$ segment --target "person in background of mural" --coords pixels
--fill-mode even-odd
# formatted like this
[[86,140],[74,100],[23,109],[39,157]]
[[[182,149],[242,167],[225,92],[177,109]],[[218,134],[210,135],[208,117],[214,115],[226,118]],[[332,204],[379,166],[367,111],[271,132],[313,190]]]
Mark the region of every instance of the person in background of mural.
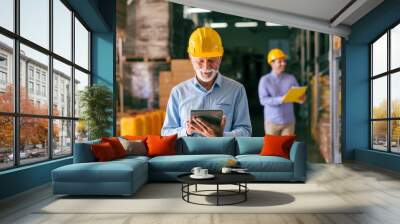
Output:
[[[219,69],[223,54],[222,42],[220,36],[214,29],[206,27],[202,27],[197,29],[191,34],[188,45],[188,51],[195,73],[195,77],[179,84],[172,89],[167,105],[166,117],[161,132],[162,135],[169,135],[178,134],[178,137],[187,136],[204,136],[208,137],[217,136],[251,136],[252,131],[251,126],[247,97],[244,86],[239,83],[220,74]],[[220,127],[216,127],[199,118],[190,119],[190,114],[191,110],[223,110],[224,115]]]
[[[297,87],[298,83],[296,79],[293,75],[285,73],[286,61],[287,56],[281,49],[275,48],[270,50],[267,56],[267,61],[272,69],[270,73],[262,76],[259,82],[258,90],[260,102],[264,109],[264,122],[265,134],[274,135],[294,135],[295,131],[295,117],[293,107],[293,103],[283,103],[283,97],[291,87]],[[300,99],[299,103],[304,103],[305,99],[305,95]]]

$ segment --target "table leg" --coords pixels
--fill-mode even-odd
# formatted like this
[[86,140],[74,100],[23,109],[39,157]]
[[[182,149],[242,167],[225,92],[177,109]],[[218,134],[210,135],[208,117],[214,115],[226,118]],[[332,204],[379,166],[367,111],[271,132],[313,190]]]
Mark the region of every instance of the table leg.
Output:
[[195,192],[197,192],[198,191],[197,184],[195,184]]
[[187,201],[190,202],[189,198],[190,192],[190,184],[188,184],[187,187],[187,192],[188,190],[187,197]]
[[245,201],[247,201],[247,191],[248,193],[247,185],[247,181],[245,184]]
[[219,206],[219,184],[217,184],[217,206]]

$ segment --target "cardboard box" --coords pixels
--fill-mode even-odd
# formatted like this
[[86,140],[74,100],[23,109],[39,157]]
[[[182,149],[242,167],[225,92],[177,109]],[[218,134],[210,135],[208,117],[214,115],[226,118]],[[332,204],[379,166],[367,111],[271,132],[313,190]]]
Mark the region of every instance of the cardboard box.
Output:
[[166,108],[169,98],[169,96],[167,97],[163,96],[162,98],[160,95],[159,104],[160,108]]
[[173,83],[173,77],[171,72],[167,71],[161,71],[159,75],[159,80],[160,86],[164,84],[169,84]]
[[182,82],[193,78],[195,76],[193,75],[188,76],[186,75],[177,75],[173,74],[173,83],[178,84]]
[[195,74],[194,71],[193,67],[189,59],[173,59],[175,60],[171,60],[171,72],[174,73],[191,73],[192,75]]

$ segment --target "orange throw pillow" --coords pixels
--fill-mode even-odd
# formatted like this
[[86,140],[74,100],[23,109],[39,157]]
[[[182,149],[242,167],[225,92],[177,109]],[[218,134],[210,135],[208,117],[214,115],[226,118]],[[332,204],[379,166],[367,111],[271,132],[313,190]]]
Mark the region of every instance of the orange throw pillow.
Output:
[[126,155],[126,151],[123,147],[123,145],[122,145],[117,137],[103,137],[101,140],[101,142],[106,142],[110,143],[110,144],[114,150],[115,154],[116,154],[117,158],[125,157]]
[[153,156],[170,155],[175,155],[176,153],[175,142],[177,139],[177,135],[165,136],[163,136],[149,135],[146,141],[148,149],[148,156],[155,157]]
[[264,144],[262,149],[260,153],[260,155],[265,156],[278,156],[283,157],[287,159],[289,159],[290,151],[290,149],[295,139],[295,136],[290,136],[292,135],[286,136],[265,135],[264,138]]
[[117,158],[117,155],[116,157],[115,152],[111,144],[107,142],[103,142],[103,143],[96,144],[92,144],[91,147],[91,149],[96,159],[96,160],[101,162],[104,161],[109,161]]

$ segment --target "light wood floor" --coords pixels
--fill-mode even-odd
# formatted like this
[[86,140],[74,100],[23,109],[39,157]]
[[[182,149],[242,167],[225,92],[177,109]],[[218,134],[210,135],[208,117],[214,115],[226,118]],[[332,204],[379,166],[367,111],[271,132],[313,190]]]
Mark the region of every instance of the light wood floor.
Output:
[[321,223],[363,223],[396,224],[400,223],[400,174],[356,163],[349,163],[340,165],[311,164],[307,182],[321,185],[350,203],[354,201],[363,202],[368,205],[363,208],[361,213],[351,214],[149,214],[38,214],[33,212],[39,207],[54,200],[49,185],[43,186],[22,194],[0,201],[0,223],[27,223],[31,224],[70,223],[77,223],[132,224],[181,224],[215,224],[226,223],[230,224],[289,223],[302,223],[306,224]]

